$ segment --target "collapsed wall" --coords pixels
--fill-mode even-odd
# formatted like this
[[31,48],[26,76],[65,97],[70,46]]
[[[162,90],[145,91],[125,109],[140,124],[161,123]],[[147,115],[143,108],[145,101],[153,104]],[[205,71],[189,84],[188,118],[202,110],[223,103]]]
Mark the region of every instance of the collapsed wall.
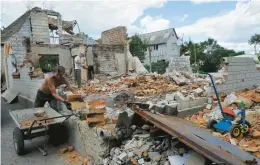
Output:
[[122,26],[118,26],[118,27],[113,28],[102,32],[101,37],[102,40],[102,44],[107,44],[116,45],[126,43],[126,29],[127,31],[126,27]]
[[[119,58],[124,58],[123,55],[124,49],[122,45],[116,45],[94,44],[96,45],[91,45],[93,54],[94,56],[94,72],[97,74],[108,74],[113,75],[118,73],[117,69],[116,60],[116,55],[119,54],[123,56]],[[75,46],[75,47],[71,49],[72,55],[76,55],[78,54],[86,48],[84,47],[88,47],[90,46],[80,45],[79,46]]]
[[259,68],[257,68],[255,63],[252,58],[245,57],[245,58],[230,57],[226,57],[225,59],[224,57],[224,62],[223,73],[222,73],[225,80],[224,84],[217,85],[217,88],[218,92],[229,92],[242,90],[246,88],[251,88],[256,85],[260,85],[260,72]]

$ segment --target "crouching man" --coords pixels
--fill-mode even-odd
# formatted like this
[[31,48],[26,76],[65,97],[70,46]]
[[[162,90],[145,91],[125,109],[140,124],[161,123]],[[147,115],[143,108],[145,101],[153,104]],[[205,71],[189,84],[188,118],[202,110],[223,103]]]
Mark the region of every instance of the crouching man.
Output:
[[62,102],[66,105],[67,109],[71,110],[71,104],[64,99],[56,93],[56,88],[60,86],[61,85],[66,84],[71,92],[76,93],[78,92],[72,88],[69,83],[67,79],[64,77],[65,73],[65,68],[62,66],[58,66],[58,67],[55,73],[52,75],[46,78],[45,79],[43,83],[41,84],[40,88],[37,93],[34,105],[36,107],[34,108],[40,107],[44,107],[44,105],[47,101],[48,102],[51,108],[57,111],[57,100],[61,101]]

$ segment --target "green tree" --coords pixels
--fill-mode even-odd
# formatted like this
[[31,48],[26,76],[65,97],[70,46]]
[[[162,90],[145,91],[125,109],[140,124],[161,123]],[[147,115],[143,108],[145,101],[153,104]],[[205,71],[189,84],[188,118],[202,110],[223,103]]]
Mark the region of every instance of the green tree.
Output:
[[255,55],[257,53],[256,48],[257,45],[260,45],[260,34],[256,34],[252,36],[251,37],[249,41],[249,44],[252,45],[254,45],[255,51]]
[[140,60],[142,63],[145,59],[145,55],[148,45],[148,43],[142,41],[136,33],[135,35],[131,37],[131,42],[130,40],[129,47],[130,51],[133,56],[137,56]]
[[[245,52],[244,51],[236,52],[235,51],[231,49],[227,49],[219,45],[216,40],[210,38],[207,40],[199,43],[195,43],[191,41],[187,42],[183,42],[185,43],[181,46],[181,52],[182,54],[188,51],[190,52],[190,64],[196,67],[195,62],[196,61],[197,66],[199,62],[199,70],[207,72],[214,72],[220,69],[222,58],[223,57],[235,56],[244,54]],[[207,48],[211,46],[212,44],[212,49],[207,51]]]
[[[151,67],[152,72],[157,72],[159,74],[163,74],[165,73],[167,68],[168,68],[169,62],[164,60],[160,60],[156,62],[152,62]],[[145,67],[148,71],[150,67],[150,65],[145,65]]]

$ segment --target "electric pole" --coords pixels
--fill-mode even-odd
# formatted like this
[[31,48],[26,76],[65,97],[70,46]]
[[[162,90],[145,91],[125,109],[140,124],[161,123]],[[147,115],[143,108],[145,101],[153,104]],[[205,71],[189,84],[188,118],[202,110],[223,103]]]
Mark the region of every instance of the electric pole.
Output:
[[148,47],[149,53],[149,57],[150,67],[149,69],[151,74],[152,71],[151,66],[151,47],[150,46]]

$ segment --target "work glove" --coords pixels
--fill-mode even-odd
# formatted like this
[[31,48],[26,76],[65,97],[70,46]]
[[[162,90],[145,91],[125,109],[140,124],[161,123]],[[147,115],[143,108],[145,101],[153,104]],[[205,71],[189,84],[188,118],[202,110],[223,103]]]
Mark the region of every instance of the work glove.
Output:
[[63,103],[65,104],[68,110],[72,110],[71,103],[69,103],[69,102],[65,100]]

